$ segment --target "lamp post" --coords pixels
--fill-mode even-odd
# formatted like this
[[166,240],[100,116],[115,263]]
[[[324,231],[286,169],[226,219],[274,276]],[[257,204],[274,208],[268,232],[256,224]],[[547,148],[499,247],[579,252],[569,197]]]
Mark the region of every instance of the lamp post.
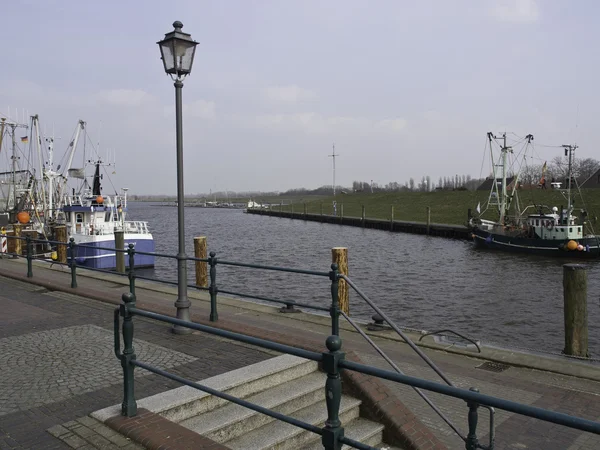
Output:
[[[197,42],[192,39],[190,34],[181,32],[183,25],[180,21],[173,22],[174,30],[166,34],[164,39],[158,43],[165,71],[174,80],[176,107],[176,144],[177,166],[177,199],[178,221],[178,251],[177,256],[178,266],[178,297],[174,305],[177,309],[176,317],[181,320],[190,322],[190,302],[187,296],[187,257],[185,251],[184,193],[183,166],[182,105],[182,94],[183,80],[191,71]],[[172,331],[177,334],[190,334],[192,330],[183,326],[174,325]]]

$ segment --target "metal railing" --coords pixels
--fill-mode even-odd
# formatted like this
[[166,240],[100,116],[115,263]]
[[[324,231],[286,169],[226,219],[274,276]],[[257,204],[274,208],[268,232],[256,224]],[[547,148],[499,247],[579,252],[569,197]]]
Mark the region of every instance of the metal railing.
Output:
[[[350,278],[339,273],[336,264],[332,265],[329,272],[218,260],[215,252],[210,252],[208,259],[188,257],[188,260],[207,263],[210,267],[210,285],[206,287],[191,285],[187,287],[208,291],[210,295],[210,322],[217,322],[217,292],[253,299],[283,304],[289,309],[299,306],[329,313],[331,320],[331,335],[326,342],[328,352],[316,353],[266,340],[227,331],[142,310],[135,308],[135,278],[173,285],[177,282],[136,275],[135,256],[139,254],[178,259],[175,255],[136,251],[132,243],[125,249],[93,246],[94,249],[111,251],[127,254],[129,267],[127,274],[121,274],[129,278],[129,293],[123,295],[123,303],[115,312],[115,353],[120,360],[124,370],[125,394],[122,411],[124,415],[135,415],[136,408],[133,396],[133,368],[139,367],[263,413],[321,435],[326,449],[338,449],[341,442],[363,450],[372,448],[343,436],[343,430],[338,417],[341,388],[339,377],[340,368],[351,370],[411,386],[453,430],[465,443],[465,449],[494,449],[493,407],[582,430],[600,434],[600,424],[584,419],[529,406],[481,394],[473,387],[469,391],[455,387],[445,374],[388,318]],[[213,334],[289,354],[320,362],[329,376],[326,384],[328,417],[325,427],[319,428],[295,419],[205,387],[136,360],[132,345],[134,315],[141,316]],[[316,276],[331,280],[331,306],[325,307],[218,289],[216,282],[216,269],[218,264],[231,266]],[[338,284],[342,279],[368,304],[373,308],[444,381],[446,385],[404,375],[397,365],[373,342],[348,315],[340,311],[338,299]],[[344,360],[339,333],[339,318],[341,314],[394,369],[396,373]],[[465,400],[469,409],[468,432],[466,436],[429,400],[422,390],[427,390]],[[25,243],[25,256],[27,260],[27,277],[33,277],[34,243],[40,243],[68,247],[67,263],[71,272],[71,288],[77,288],[77,247],[85,247],[71,239],[68,243],[23,237],[7,236],[12,239]],[[481,406],[490,410],[489,446],[479,444],[476,433],[478,418],[477,409]],[[123,318],[123,331],[124,350],[120,352],[119,317]],[[90,270],[115,274],[112,270],[85,267]],[[13,251],[11,255],[24,256]]]

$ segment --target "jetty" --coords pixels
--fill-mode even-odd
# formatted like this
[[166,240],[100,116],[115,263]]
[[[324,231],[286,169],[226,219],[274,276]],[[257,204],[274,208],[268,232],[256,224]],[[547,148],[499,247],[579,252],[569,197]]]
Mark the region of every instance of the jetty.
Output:
[[[220,434],[233,433],[232,429],[199,435],[189,432],[188,423],[177,421],[177,406],[190,391],[177,382],[138,368],[135,373],[135,396],[139,406],[137,417],[119,417],[123,398],[123,372],[113,346],[113,324],[130,290],[129,280],[121,275],[77,269],[77,288],[71,288],[71,272],[65,265],[34,261],[30,277],[25,259],[0,259],[1,306],[0,311],[1,396],[4,400],[0,407],[0,448],[129,448],[203,448],[235,448],[243,437],[232,438],[231,444],[218,442]],[[461,389],[478,388],[482,394],[596,421],[600,415],[598,396],[600,389],[600,368],[574,360],[493,348],[451,344],[414,333],[407,333],[415,343]],[[172,334],[168,324],[136,316],[133,346],[140,360],[181,377],[214,386],[228,379],[233,386],[241,373],[272,371],[263,364],[287,365],[281,352],[230,340],[201,330],[186,336]],[[219,295],[219,319],[210,321],[211,305],[209,292],[190,289],[191,319],[200,326],[301,348],[326,351],[324,342],[331,332],[331,318],[304,311],[292,314],[280,312],[279,308]],[[464,449],[466,445],[409,386],[362,375],[353,380],[356,400],[362,402],[361,411],[372,411],[371,418],[384,424],[383,439],[404,439],[389,448]],[[512,448],[590,450],[600,447],[599,435],[496,409],[494,442],[497,449]],[[427,381],[439,381],[439,376],[390,329],[362,322],[360,329],[409,375]],[[136,309],[174,317],[175,287],[138,279],[135,286]],[[342,320],[339,332],[348,360],[387,370],[390,366],[371,347],[359,332]],[[462,400],[435,393],[427,394],[461,432],[467,434],[474,410]],[[489,444],[488,412],[480,407],[477,434],[482,445]],[[156,404],[171,405],[168,412],[152,411]],[[179,441],[167,443],[175,435]]]
[[249,208],[245,212],[252,214],[318,222],[381,230],[387,230],[393,232],[400,232],[425,235],[438,236],[449,238],[462,239],[471,239],[471,233],[466,225],[453,225],[428,222],[423,222],[403,221],[391,219],[390,220],[369,218],[364,216],[360,217],[351,217],[340,215],[336,216],[321,214],[312,214],[304,212],[277,211],[271,209]]

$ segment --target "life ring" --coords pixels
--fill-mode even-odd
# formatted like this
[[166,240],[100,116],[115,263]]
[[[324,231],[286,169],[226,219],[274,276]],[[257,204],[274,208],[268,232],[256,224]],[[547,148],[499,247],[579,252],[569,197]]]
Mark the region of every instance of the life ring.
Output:
[[546,226],[546,227],[548,231],[552,231],[554,227],[554,221],[548,221],[547,225]]

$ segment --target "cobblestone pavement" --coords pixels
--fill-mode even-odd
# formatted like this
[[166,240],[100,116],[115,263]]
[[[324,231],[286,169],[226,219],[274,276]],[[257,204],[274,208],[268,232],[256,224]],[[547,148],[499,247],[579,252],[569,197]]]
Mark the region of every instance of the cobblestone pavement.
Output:
[[[120,402],[122,397],[122,371],[113,351],[112,333],[113,306],[65,293],[51,292],[39,287],[0,277],[0,449],[42,449],[69,448],[81,438],[75,431],[85,424],[71,422],[94,411]],[[201,333],[184,336],[173,335],[167,326],[139,318],[135,322],[135,348],[142,359],[184,377],[199,380],[270,358],[273,353],[229,342]],[[136,396],[140,398],[175,388],[179,384],[139,369],[136,373]],[[69,434],[64,432],[60,440],[45,430],[62,424],[70,424]]]

